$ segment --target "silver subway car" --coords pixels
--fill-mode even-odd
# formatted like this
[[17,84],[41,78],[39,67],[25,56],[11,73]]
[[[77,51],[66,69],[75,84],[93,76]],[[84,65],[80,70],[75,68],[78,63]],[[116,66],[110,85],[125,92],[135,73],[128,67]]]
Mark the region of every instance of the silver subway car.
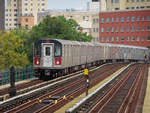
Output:
[[121,62],[126,61],[138,61],[138,60],[142,61],[147,60],[149,55],[149,51],[148,49],[144,47],[140,47],[123,45],[109,44],[101,43],[97,43],[81,42],[65,40],[51,39],[42,39],[35,42],[34,45],[33,65],[34,67],[34,75],[40,78],[41,79],[51,79],[55,77],[64,75],[71,72],[85,68],[85,66],[99,65],[100,64],[107,62],[117,61]]

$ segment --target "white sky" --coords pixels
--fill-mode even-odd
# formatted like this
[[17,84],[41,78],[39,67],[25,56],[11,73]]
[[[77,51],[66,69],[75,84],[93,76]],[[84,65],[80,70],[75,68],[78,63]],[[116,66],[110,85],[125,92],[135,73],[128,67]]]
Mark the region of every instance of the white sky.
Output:
[[47,0],[47,9],[68,9],[72,8],[79,9],[86,9],[87,3],[88,2],[92,0]]

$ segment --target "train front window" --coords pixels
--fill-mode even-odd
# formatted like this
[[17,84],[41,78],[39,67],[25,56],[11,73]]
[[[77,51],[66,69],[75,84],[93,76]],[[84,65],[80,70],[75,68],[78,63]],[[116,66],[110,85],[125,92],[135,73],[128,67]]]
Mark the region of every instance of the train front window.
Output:
[[41,54],[41,46],[38,46],[34,48],[34,56],[40,56]]
[[45,47],[45,54],[46,56],[50,56],[51,50],[50,52],[50,47]]
[[57,44],[55,46],[55,57],[61,56],[61,45]]

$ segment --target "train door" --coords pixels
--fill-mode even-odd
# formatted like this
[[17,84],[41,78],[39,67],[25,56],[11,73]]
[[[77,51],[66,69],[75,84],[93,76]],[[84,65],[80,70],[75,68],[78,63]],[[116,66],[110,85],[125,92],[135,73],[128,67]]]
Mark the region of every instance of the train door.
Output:
[[42,55],[43,53],[42,57],[43,55],[43,66],[46,67],[52,67],[53,61],[53,52],[54,54],[53,49],[53,44],[43,44],[42,48],[43,46],[42,50],[43,49]]

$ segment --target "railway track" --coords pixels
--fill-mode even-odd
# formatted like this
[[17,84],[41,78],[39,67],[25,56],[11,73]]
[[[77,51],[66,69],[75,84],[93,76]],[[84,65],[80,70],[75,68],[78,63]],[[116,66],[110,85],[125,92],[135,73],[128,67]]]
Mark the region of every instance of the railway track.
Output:
[[[34,79],[28,82],[18,84],[17,86],[16,84],[16,89],[17,91],[16,96],[19,95],[23,94],[38,88],[45,86],[49,84],[51,84],[58,81],[62,80],[77,74],[81,73],[81,71],[77,71],[79,72],[72,73],[65,76],[60,77],[49,81],[45,81],[45,82],[41,80],[37,79]],[[0,89],[0,99],[1,101],[9,98],[9,93],[8,95],[9,90],[9,87],[5,87],[7,88]],[[93,68],[94,67],[90,68],[93,69]]]
[[134,111],[136,107],[141,88],[143,79],[141,78],[143,77],[142,75],[147,73],[146,68],[147,70],[147,66],[144,66],[141,64],[137,65],[135,65],[131,67],[131,68],[124,72],[119,76],[112,81],[104,87],[90,99],[84,104],[77,109],[79,110],[76,110],[76,113],[132,113],[137,112]]
[[[79,95],[85,91],[85,87],[84,82],[85,84],[85,80],[83,76],[83,75],[80,77],[76,77],[76,80],[66,80],[70,82],[65,83],[67,84],[62,83],[58,83],[54,85],[50,88],[45,91],[45,93],[36,93],[35,92],[36,96],[32,94],[32,97],[31,95],[23,99],[20,99],[19,97],[19,101],[10,104],[14,106],[12,107],[11,108],[9,104],[6,106],[2,108],[1,106],[0,111],[9,113],[16,112],[14,113],[19,112],[17,113],[22,112],[22,113],[29,112],[27,113],[34,112],[48,112],[44,110],[51,110],[55,111],[56,110],[66,103],[70,101],[75,97]],[[99,70],[94,72],[96,74],[92,74],[91,73],[90,78],[94,78],[97,77],[97,79],[101,80],[105,78],[114,72],[119,68],[123,66],[124,65],[116,64],[115,66],[113,65],[105,66],[100,69]],[[91,87],[95,84],[96,80],[93,79],[93,82],[91,82]],[[103,75],[103,76],[96,77],[97,74]],[[113,70],[109,70],[111,67],[112,69]],[[114,67],[116,68],[113,69],[113,67]],[[22,105],[19,104],[21,103]],[[73,81],[75,82],[72,82]],[[18,106],[19,105],[21,106]],[[16,107],[17,106],[19,107]]]

